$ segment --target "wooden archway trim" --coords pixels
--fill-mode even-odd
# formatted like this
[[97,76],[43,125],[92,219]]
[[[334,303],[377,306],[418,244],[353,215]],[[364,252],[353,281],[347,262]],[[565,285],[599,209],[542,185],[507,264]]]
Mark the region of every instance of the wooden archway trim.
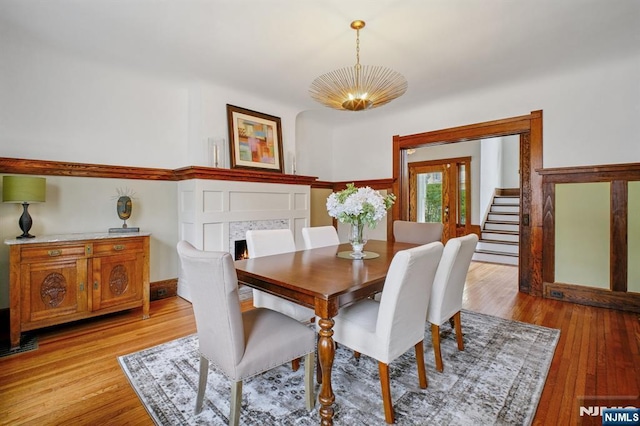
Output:
[[408,149],[503,136],[520,135],[520,155],[521,189],[519,280],[519,291],[541,297],[543,293],[542,273],[543,269],[543,232],[543,208],[542,177],[538,172],[543,166],[542,111],[538,110],[527,115],[439,130],[403,136],[395,135],[393,139],[393,193],[400,195],[392,210],[392,220],[408,218]]

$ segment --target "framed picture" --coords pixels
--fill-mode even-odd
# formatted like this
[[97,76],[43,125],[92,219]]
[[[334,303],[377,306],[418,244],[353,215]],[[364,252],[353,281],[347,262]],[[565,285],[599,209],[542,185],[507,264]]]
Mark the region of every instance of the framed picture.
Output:
[[281,123],[281,118],[227,104],[227,112],[229,135],[231,168],[250,168],[283,173],[284,169]]

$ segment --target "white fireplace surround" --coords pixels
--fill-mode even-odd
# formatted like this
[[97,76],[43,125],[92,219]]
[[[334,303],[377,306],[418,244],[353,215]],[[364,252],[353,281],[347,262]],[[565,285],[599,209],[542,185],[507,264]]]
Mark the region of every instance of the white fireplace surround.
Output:
[[[294,232],[297,248],[303,249],[301,229],[310,224],[310,185],[303,185],[193,179],[178,182],[178,204],[179,238],[189,242],[199,249],[210,251],[229,251],[233,256],[235,240],[243,239],[247,229],[290,229]],[[191,301],[188,285],[179,271],[178,295]]]

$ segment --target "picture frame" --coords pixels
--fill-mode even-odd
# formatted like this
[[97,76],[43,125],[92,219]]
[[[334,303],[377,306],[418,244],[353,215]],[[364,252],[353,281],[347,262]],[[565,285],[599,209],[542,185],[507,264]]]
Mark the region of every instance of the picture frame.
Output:
[[230,168],[243,168],[284,173],[284,167],[281,122],[279,117],[227,104],[227,112],[230,153]]

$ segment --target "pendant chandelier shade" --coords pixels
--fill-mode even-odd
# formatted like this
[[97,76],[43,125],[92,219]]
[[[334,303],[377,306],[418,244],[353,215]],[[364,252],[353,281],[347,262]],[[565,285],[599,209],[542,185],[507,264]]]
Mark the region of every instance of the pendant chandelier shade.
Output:
[[312,98],[326,106],[339,110],[360,111],[381,106],[401,96],[406,92],[408,84],[406,80],[400,73],[382,66],[375,66],[361,65],[359,55],[359,32],[365,25],[364,21],[356,20],[351,23],[351,27],[356,31],[356,66],[343,68],[321,75],[312,82],[309,92]]

